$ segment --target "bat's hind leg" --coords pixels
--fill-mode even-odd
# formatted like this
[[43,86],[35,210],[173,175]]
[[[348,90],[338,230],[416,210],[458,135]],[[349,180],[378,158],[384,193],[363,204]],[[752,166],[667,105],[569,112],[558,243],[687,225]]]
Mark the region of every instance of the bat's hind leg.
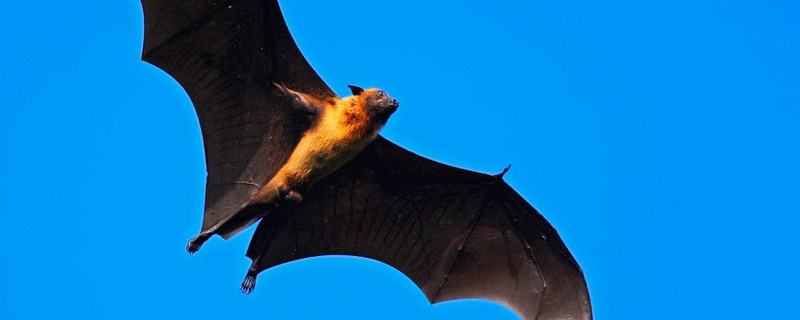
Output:
[[188,242],[186,249],[190,255],[194,255],[207,240],[212,236],[216,234],[229,234],[245,228],[258,220],[269,212],[274,208],[274,204],[266,203],[261,203],[249,204],[244,205],[235,213],[211,227],[206,229]]
[[303,198],[299,192],[286,183],[281,183],[276,186],[273,184],[269,184],[252,196],[250,200],[240,208],[237,212],[213,226],[205,230],[188,242],[186,249],[190,255],[194,255],[207,240],[214,234],[223,234],[237,230],[248,226],[264,216],[280,203],[285,202],[291,203],[301,202]]
[[276,177],[252,196],[249,202],[251,204],[272,204],[277,205],[283,202],[301,202],[303,198],[299,191],[285,178],[278,178]]

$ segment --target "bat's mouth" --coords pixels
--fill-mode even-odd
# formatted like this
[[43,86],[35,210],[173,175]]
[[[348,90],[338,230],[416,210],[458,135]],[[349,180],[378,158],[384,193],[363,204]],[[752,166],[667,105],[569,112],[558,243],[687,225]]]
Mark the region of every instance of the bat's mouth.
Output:
[[391,115],[399,108],[399,102],[393,99],[389,103],[382,104],[376,107],[371,110],[375,120],[382,123],[386,122]]
[[396,111],[399,107],[399,102],[396,101],[398,100],[392,100],[392,102],[388,103],[386,107],[382,108],[384,109],[383,112],[388,114],[385,116],[387,117]]

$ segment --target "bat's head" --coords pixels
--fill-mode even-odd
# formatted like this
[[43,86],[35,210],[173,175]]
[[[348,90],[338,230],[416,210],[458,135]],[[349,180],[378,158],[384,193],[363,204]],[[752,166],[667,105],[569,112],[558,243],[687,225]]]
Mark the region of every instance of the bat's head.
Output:
[[395,112],[399,106],[398,100],[392,98],[382,90],[378,89],[369,89],[365,90],[357,86],[349,85],[350,88],[354,96],[361,102],[360,105],[366,112],[369,116],[371,120],[382,124],[386,122],[391,114]]

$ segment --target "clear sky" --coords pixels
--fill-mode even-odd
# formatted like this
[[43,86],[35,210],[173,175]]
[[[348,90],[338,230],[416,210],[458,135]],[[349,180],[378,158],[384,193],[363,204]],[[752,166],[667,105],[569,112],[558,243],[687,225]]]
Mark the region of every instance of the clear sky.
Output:
[[[402,103],[383,132],[387,138],[417,153],[451,165],[492,174],[511,164],[506,180],[550,220],[585,271],[596,319],[714,319],[785,318],[795,313],[800,294],[798,228],[800,95],[800,9],[797,1],[648,1],[568,3],[557,1],[312,2],[282,2],[287,21],[302,51],[324,80],[341,95],[348,93],[347,84],[383,88]],[[475,301],[448,302],[431,306],[411,281],[388,265],[360,258],[326,257],[293,262],[263,272],[254,293],[246,297],[237,290],[250,262],[244,255],[252,229],[226,242],[214,237],[194,258],[187,255],[183,246],[201,227],[205,172],[199,124],[187,94],[166,73],[140,60],[144,18],[138,1],[9,1],[0,12],[0,214],[0,319],[180,319],[203,318],[250,319],[515,319],[513,313],[494,303]]]

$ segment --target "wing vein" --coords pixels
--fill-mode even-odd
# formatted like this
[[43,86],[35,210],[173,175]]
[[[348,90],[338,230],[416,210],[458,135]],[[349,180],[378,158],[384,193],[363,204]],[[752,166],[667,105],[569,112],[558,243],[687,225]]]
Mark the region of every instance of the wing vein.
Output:
[[497,187],[502,180],[503,179],[497,178],[497,182],[494,183],[491,187],[487,189],[486,194],[483,199],[480,208],[471,222],[467,235],[458,248],[456,255],[450,264],[445,275],[437,289],[433,294],[431,301],[436,301],[440,292],[442,288],[446,282],[447,278],[461,253],[462,253],[464,244],[468,241],[474,229],[484,212],[489,201],[492,197],[496,191]]

